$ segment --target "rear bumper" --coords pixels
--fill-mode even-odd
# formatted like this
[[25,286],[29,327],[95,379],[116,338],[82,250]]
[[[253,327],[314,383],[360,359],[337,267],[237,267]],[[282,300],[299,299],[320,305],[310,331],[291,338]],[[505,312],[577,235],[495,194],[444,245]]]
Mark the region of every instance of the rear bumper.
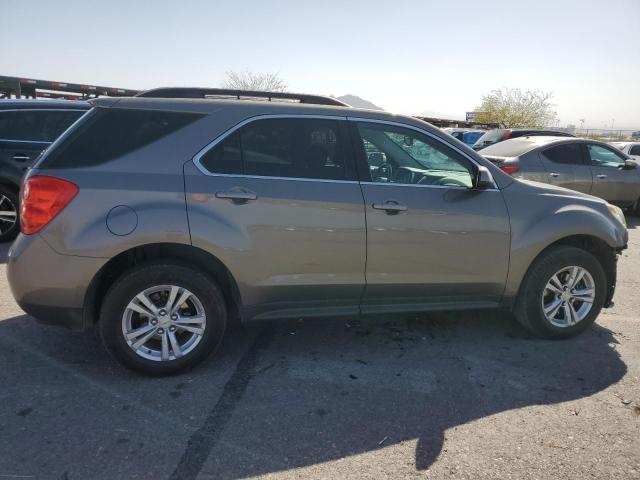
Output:
[[27,313],[41,322],[63,326],[78,330],[88,327],[83,319],[83,303],[88,286],[94,276],[108,259],[64,255],[58,254],[38,235],[25,236],[20,234],[9,251],[7,266],[7,276],[12,293],[19,306]]

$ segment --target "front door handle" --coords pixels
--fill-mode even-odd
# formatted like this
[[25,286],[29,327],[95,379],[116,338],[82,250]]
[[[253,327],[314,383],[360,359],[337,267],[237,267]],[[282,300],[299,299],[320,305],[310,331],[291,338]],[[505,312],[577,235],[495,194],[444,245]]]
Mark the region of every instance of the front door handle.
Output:
[[558,173],[553,172],[549,174],[551,177],[556,178],[560,176],[560,174]]
[[599,179],[606,179],[607,177],[607,175],[603,174],[598,174],[597,177]]
[[216,192],[214,197],[221,199],[227,199],[231,200],[236,203],[245,203],[257,199],[257,194],[251,191],[243,189],[232,189],[232,190]]
[[31,158],[30,157],[24,154],[16,154],[12,157],[13,159],[13,160],[22,162],[27,161]]
[[394,200],[387,200],[381,203],[374,203],[372,206],[373,209],[381,210],[385,210],[387,214],[391,215],[401,213],[399,212],[404,212],[408,210],[407,206],[400,203]]

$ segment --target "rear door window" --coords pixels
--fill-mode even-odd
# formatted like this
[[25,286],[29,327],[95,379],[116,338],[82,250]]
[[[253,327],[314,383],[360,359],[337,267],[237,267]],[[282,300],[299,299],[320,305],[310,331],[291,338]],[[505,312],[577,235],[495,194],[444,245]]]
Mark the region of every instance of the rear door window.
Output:
[[630,147],[629,154],[631,155],[640,155],[640,145],[634,145]]
[[349,180],[356,179],[345,124],[335,120],[290,118],[292,119],[267,119],[254,121],[243,127],[216,145],[201,157],[200,162],[202,166],[212,173],[275,177],[333,180]]
[[237,131],[212,148],[202,156],[200,162],[208,170],[220,174],[242,174],[243,169],[242,164],[242,159],[240,147],[240,136]]
[[583,165],[583,156],[582,145],[577,143],[569,143],[567,144],[558,145],[542,152],[545,157],[555,163],[564,164]]

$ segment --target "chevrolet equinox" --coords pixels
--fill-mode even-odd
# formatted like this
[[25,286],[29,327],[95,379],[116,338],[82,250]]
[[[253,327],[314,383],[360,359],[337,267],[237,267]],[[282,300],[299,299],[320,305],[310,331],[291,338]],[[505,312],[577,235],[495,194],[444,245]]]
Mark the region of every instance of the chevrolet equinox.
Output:
[[611,306],[616,280],[616,255],[626,247],[628,237],[622,210],[600,199],[566,189],[514,179],[456,139],[420,120],[376,111],[353,109],[333,98],[305,95],[199,89],[156,89],[131,98],[91,100],[92,108],[49,147],[23,180],[20,211],[21,232],[9,252],[8,275],[13,295],[23,310],[42,321],[84,330],[96,324],[106,348],[126,366],[150,374],[174,373],[193,366],[218,347],[231,319],[254,320],[500,307],[512,311],[519,322],[536,335],[547,338],[568,338],[590,327],[603,307]]

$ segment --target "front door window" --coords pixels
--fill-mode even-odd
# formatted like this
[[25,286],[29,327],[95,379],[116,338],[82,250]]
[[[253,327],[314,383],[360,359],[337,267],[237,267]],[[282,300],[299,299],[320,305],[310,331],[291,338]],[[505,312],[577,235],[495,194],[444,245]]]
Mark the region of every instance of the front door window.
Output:
[[593,144],[589,144],[587,145],[591,161],[594,166],[619,168],[625,165],[625,158],[612,150],[602,146]]
[[388,183],[459,187],[470,188],[473,184],[474,168],[470,162],[452,148],[437,140],[414,130],[388,125],[360,122],[358,128],[368,162],[371,181],[378,183]]

